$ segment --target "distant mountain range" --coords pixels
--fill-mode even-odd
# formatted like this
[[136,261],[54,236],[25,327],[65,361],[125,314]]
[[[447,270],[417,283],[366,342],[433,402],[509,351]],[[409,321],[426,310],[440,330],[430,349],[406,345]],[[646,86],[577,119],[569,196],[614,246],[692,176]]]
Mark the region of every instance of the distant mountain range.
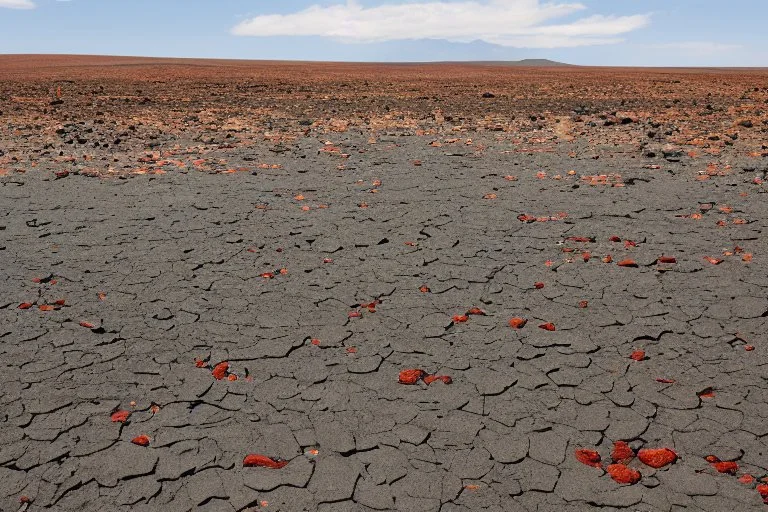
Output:
[[491,66],[514,67],[568,67],[573,65],[546,59],[523,59],[516,61],[462,61],[438,62],[441,64],[459,64],[480,65]]

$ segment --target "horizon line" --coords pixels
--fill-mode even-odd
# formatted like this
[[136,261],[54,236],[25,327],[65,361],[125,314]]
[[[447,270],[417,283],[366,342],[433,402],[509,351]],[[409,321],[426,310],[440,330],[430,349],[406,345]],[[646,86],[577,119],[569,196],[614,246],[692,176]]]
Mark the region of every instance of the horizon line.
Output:
[[[211,61],[221,61],[273,63],[283,63],[340,64],[400,65],[474,64],[491,66],[508,63],[519,63],[529,61],[543,61],[551,64],[541,64],[528,67],[588,68],[660,69],[699,69],[768,70],[768,66],[695,66],[673,65],[660,66],[642,65],[575,64],[557,61],[543,57],[539,58],[530,57],[513,60],[438,60],[404,61],[341,60],[287,59],[219,57],[157,56],[120,54],[96,54],[62,53],[0,53],[0,58],[5,57],[80,57],[145,59],[164,60]],[[524,64],[518,67],[526,67]]]

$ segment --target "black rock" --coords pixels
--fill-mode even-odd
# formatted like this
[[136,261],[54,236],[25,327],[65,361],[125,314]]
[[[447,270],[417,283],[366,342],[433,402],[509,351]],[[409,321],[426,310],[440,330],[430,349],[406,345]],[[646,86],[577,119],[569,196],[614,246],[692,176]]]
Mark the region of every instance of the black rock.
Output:
[[494,94],[489,92],[486,92],[482,94],[483,99],[484,98],[495,98],[495,96]]
[[741,126],[747,128],[752,128],[753,126],[753,124],[751,120],[743,120],[738,123],[740,127]]

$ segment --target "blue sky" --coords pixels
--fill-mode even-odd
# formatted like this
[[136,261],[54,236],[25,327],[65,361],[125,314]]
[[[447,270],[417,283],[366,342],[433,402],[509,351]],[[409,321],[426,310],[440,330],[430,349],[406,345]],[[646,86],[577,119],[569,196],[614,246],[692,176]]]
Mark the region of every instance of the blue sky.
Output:
[[514,60],[525,58],[545,58],[586,65],[731,66],[768,66],[768,0],[511,0],[97,0],[0,0],[0,53],[59,53],[259,59],[370,61]]

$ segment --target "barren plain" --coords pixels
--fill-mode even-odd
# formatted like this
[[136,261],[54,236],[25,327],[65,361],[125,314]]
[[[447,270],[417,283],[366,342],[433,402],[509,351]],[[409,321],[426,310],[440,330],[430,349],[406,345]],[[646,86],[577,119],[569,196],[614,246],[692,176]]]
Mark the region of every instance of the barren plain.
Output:
[[26,55],[0,58],[0,510],[173,511],[413,511],[762,511],[768,492],[768,203],[768,70],[500,67],[476,64],[334,64]]

